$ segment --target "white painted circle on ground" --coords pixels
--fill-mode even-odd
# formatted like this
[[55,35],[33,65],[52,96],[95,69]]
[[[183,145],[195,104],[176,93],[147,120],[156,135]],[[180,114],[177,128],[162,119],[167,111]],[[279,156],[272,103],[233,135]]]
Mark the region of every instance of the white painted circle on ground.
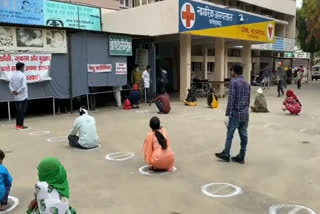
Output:
[[266,124],[265,126],[264,124],[264,128],[270,127],[274,125],[272,124]]
[[317,214],[316,212],[311,209],[300,205],[288,204],[280,204],[278,205],[273,205],[273,206],[269,208],[269,214],[296,214],[300,213],[311,214]]
[[308,130],[305,128],[298,131],[301,133],[302,133]]
[[148,113],[150,111],[146,110],[137,110],[136,113]]
[[[202,193],[210,197],[219,198],[225,198],[232,197],[238,195],[242,193],[242,189],[239,187],[232,184],[226,183],[210,183],[201,187],[201,189]],[[218,192],[226,188],[230,188],[235,189],[230,193],[222,194],[218,194]],[[212,188],[211,189],[211,190],[208,189]],[[214,193],[211,192],[216,192]]]
[[139,172],[144,175],[162,175],[171,174],[175,172],[177,170],[176,167],[173,167],[173,171],[169,172],[170,171],[157,171],[159,172],[151,170],[150,169],[151,166],[147,165],[145,165],[139,168]]
[[114,152],[116,153],[111,153],[105,156],[105,159],[112,161],[122,161],[127,160],[135,156],[135,154],[131,152]]
[[9,208],[8,210],[4,211],[0,211],[0,214],[5,213],[11,212],[13,210],[17,207],[19,203],[19,199],[15,197],[11,196],[9,196],[8,199],[8,203],[12,203],[12,204]]
[[50,131],[33,131],[35,132],[31,132],[27,135],[35,136],[44,135],[50,134]]
[[67,142],[67,136],[57,136],[59,137],[54,137],[47,139],[48,142],[53,143],[63,142]]
[[80,151],[89,152],[97,150],[101,148],[103,146],[100,144],[96,147],[91,149],[87,149],[73,148],[77,151]]

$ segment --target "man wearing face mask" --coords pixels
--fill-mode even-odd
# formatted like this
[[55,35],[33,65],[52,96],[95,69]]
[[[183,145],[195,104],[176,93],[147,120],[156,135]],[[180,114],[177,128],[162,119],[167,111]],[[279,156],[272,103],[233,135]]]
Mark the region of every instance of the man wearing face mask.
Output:
[[[69,144],[72,147],[83,149],[91,149],[97,147],[99,138],[97,134],[96,127],[96,123],[94,117],[88,115],[88,112],[85,106],[81,106],[83,107],[80,107],[79,112],[80,116],[76,119],[73,125],[70,135],[68,136]],[[76,135],[79,133],[79,136]]]

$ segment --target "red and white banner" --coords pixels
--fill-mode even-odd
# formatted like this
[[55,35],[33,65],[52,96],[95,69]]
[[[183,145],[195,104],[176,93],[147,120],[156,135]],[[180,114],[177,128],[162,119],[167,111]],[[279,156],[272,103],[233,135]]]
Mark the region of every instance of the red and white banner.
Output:
[[27,53],[23,54],[0,54],[0,79],[7,81],[10,81],[11,77],[16,70],[16,63],[21,62],[25,64],[25,73],[27,78],[27,82],[30,83],[46,81],[51,79],[49,75],[51,62],[51,54],[30,54]]
[[103,72],[111,72],[112,70],[112,65],[110,64],[89,64],[87,65],[88,69],[88,72],[95,72],[97,73],[100,72],[98,73]]
[[127,64],[125,63],[116,63],[116,74],[119,75],[127,75]]

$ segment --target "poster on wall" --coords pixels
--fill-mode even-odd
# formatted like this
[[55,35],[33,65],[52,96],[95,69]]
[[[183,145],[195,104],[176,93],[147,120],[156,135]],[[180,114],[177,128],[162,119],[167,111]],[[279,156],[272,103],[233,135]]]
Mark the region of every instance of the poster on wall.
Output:
[[51,62],[51,54],[29,54],[0,54],[0,80],[10,81],[11,78],[14,72],[16,72],[16,63],[21,62],[25,64],[25,72],[27,79],[27,83],[32,83],[46,81],[51,79],[49,75]]
[[109,38],[109,54],[112,56],[132,56],[132,37],[126,36],[114,35],[110,35]]
[[116,74],[119,75],[127,75],[127,64],[125,63],[116,63]]
[[101,25],[100,10],[99,8],[95,8],[65,3],[50,1],[46,1],[44,8],[45,8],[44,17],[45,26],[53,27],[58,28],[56,27],[67,28],[73,28],[87,30],[101,31]]
[[135,65],[136,64],[137,64],[141,70],[145,70],[147,65],[148,65],[148,49],[136,49]]
[[91,73],[98,73],[111,72],[112,70],[112,65],[110,64],[88,64],[87,66],[88,68],[88,72]]
[[67,45],[66,30],[56,30],[52,29],[48,30],[41,29],[27,28],[16,28],[12,27],[0,26],[0,51],[7,52],[17,52],[21,51],[26,52],[38,52],[61,53],[67,53]]
[[44,22],[43,17],[44,19],[43,6],[43,0],[1,0],[0,3],[0,22],[5,23],[19,24],[30,25],[43,25]]

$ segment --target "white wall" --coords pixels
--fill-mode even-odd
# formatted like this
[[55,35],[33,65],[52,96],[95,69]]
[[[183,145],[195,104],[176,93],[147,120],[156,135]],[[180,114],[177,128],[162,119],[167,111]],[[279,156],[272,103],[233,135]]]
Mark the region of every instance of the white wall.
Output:
[[178,1],[172,0],[167,0],[139,7],[123,10],[113,13],[106,13],[102,11],[102,17],[103,31],[105,32],[124,33],[122,34],[141,35],[154,36],[163,35],[174,34],[178,33],[178,19],[179,21],[178,12]]
[[243,2],[244,2],[258,6],[275,11],[290,15],[295,16],[296,12],[296,0],[239,0]]

